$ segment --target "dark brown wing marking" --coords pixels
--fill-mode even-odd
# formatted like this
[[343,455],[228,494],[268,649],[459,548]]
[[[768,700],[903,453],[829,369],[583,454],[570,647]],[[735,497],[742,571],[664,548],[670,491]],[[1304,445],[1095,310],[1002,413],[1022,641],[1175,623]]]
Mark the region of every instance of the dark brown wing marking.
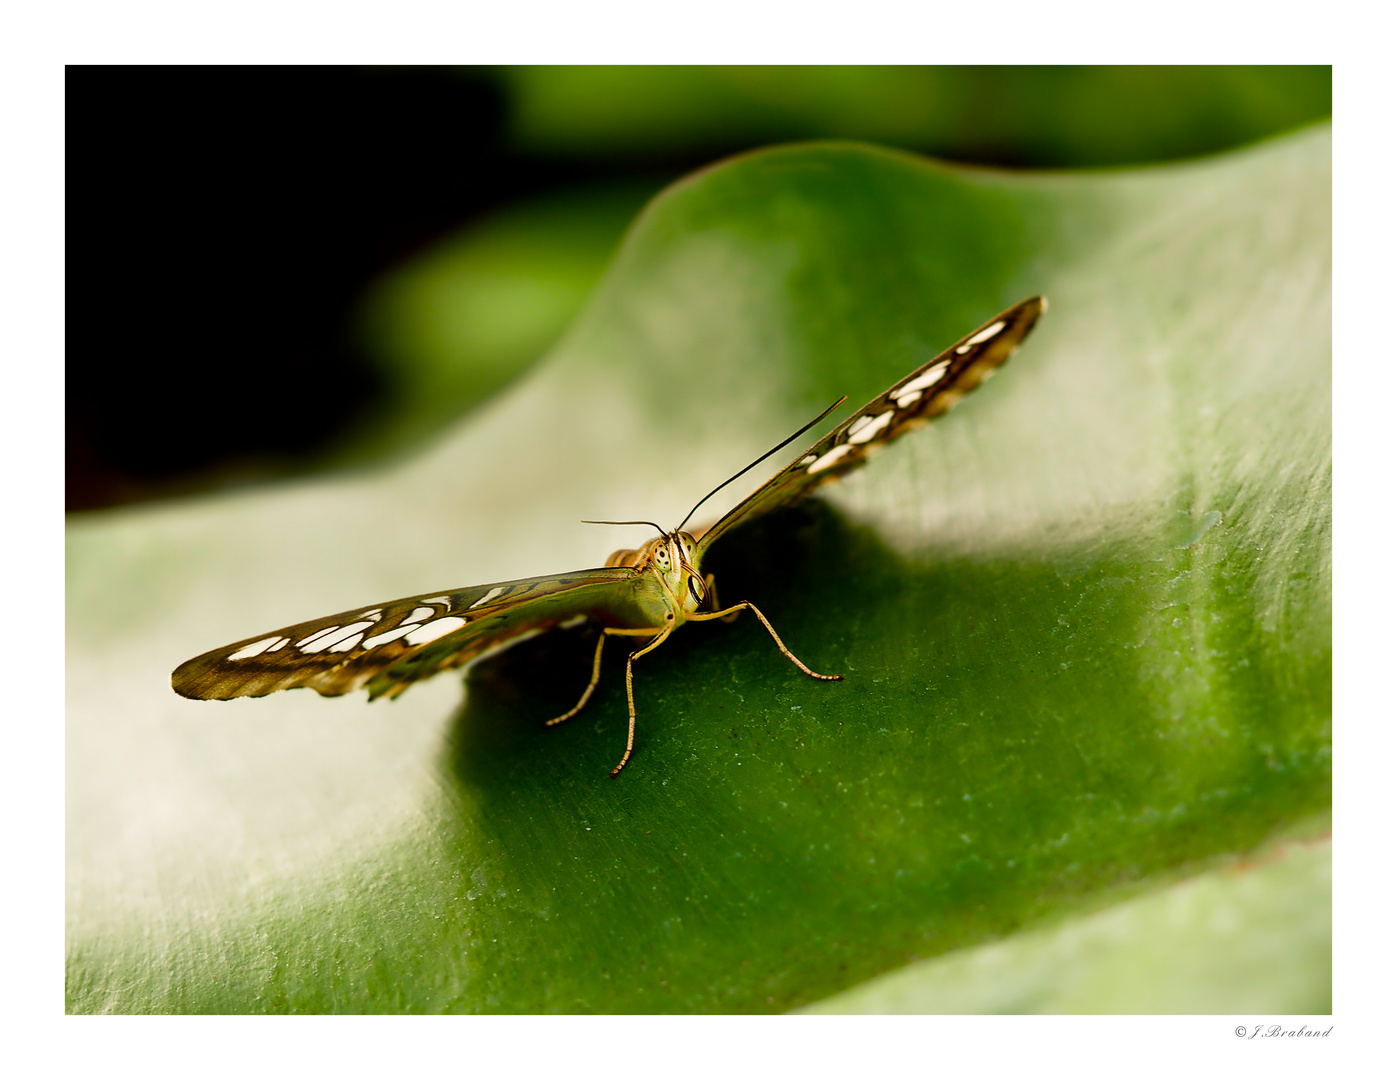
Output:
[[413,681],[469,661],[493,646],[530,631],[547,628],[574,616],[604,611],[615,598],[618,586],[634,579],[636,571],[626,566],[505,582],[407,598],[356,609],[296,625],[216,649],[181,664],[172,675],[172,686],[182,697],[217,700],[262,695],[286,688],[307,687],[333,697],[368,685],[371,697],[399,695]]
[[1048,305],[1043,297],[1034,297],[1013,306],[908,375],[841,424],[702,534],[698,544],[698,559],[721,534],[745,518],[800,499],[819,486],[835,479],[858,467],[885,445],[939,416],[974,389],[1008,359]]

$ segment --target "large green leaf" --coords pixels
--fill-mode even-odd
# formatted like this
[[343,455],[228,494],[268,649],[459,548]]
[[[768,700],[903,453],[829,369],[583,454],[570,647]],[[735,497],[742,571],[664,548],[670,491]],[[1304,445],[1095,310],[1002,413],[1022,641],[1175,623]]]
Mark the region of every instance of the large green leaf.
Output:
[[[806,145],[745,156],[676,184],[643,213],[580,321],[544,363],[415,462],[373,474],[84,518],[70,525],[68,597],[68,1006],[70,1010],[780,1010],[809,1003],[914,960],[1007,936],[1253,849],[1281,830],[1302,830],[1329,805],[1329,134],[1324,129],[1186,167],[1091,175],[1017,176],[968,171],[859,145]],[[389,705],[292,693],[222,704],[182,701],[167,688],[175,664],[222,641],[397,595],[587,566],[643,533],[575,524],[581,517],[679,519],[695,497],[841,393],[863,401],[1003,306],[1041,291],[1053,308],[998,380],[819,499],[732,533],[713,553],[723,598],[756,600],[800,657],[847,680],[817,685],[789,667],[755,621],[689,627],[638,665],[638,753],[618,780],[607,779],[626,737],[618,655],[588,712],[558,729],[540,729],[581,690],[590,654],[585,633],[537,638],[475,666],[465,681],[444,675]]]

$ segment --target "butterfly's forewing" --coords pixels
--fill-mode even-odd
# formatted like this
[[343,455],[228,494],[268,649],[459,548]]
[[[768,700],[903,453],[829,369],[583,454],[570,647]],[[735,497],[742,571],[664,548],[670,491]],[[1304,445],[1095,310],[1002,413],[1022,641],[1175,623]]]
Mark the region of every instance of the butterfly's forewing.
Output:
[[561,575],[525,579],[406,598],[309,621],[217,649],[183,663],[172,675],[172,687],[185,698],[218,699],[263,695],[282,689],[308,687],[330,697],[368,686],[371,697],[398,695],[416,680],[465,663],[498,644],[580,615],[606,614],[623,604],[637,571],[629,567],[608,567]]
[[699,536],[698,557],[725,531],[743,519],[802,498],[817,486],[839,477],[864,463],[872,454],[901,435],[941,415],[983,381],[1011,355],[1047,306],[1043,297],[1035,297],[1017,304],[909,374],[838,427]]

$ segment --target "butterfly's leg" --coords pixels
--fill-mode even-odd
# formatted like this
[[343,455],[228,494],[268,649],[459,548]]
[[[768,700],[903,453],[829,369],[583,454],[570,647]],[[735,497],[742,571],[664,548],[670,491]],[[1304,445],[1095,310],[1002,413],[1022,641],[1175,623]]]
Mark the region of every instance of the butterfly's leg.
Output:
[[[705,583],[712,606],[716,609],[720,607],[720,601],[717,594],[716,583],[713,573],[710,573],[705,576]],[[739,612],[734,610],[722,618],[722,622],[729,623],[734,622]]]
[[673,614],[669,613],[666,617],[666,625],[650,643],[629,655],[627,660],[626,679],[629,718],[628,741],[624,756],[610,774],[612,778],[618,775],[631,756],[633,746],[636,716],[633,692],[633,664],[634,660],[652,651],[665,641],[676,625]]
[[688,617],[689,621],[709,621],[734,615],[744,609],[751,610],[766,628],[782,653],[805,674],[817,679],[831,681],[842,681],[843,675],[828,675],[817,673],[808,667],[787,648],[765,616],[750,602],[742,602],[729,608],[715,612],[691,615]]
[[605,627],[599,635],[593,663],[591,678],[576,705],[566,713],[545,722],[545,726],[552,726],[563,722],[578,714],[587,703],[599,682],[602,652],[607,636]]
[[574,707],[564,714],[545,722],[545,726],[553,726],[569,719],[578,714],[586,705],[599,682],[601,661],[604,644],[608,635],[620,635],[637,636],[650,635],[658,632],[651,628],[635,629],[606,627],[602,629],[594,656],[591,679],[578,702]]

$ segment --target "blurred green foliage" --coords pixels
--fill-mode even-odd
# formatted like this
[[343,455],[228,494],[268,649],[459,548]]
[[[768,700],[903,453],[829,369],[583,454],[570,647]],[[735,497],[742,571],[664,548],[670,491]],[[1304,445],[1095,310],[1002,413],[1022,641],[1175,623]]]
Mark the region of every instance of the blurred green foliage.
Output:
[[782,66],[636,66],[540,66],[507,68],[499,72],[511,105],[513,135],[520,145],[544,154],[643,159],[702,149],[719,152],[778,141],[834,137],[883,142],[959,161],[1041,168],[1074,168],[1132,164],[1209,154],[1329,117],[1333,70],[1326,66]]
[[391,373],[388,406],[369,431],[361,434],[349,451],[355,459],[375,457],[387,449],[411,445],[459,418],[463,412],[483,401],[545,353],[575,317],[598,280],[623,231],[653,193],[652,186],[624,182],[514,205],[462,228],[407,263],[384,274],[362,303],[357,328],[365,351],[383,371]]

